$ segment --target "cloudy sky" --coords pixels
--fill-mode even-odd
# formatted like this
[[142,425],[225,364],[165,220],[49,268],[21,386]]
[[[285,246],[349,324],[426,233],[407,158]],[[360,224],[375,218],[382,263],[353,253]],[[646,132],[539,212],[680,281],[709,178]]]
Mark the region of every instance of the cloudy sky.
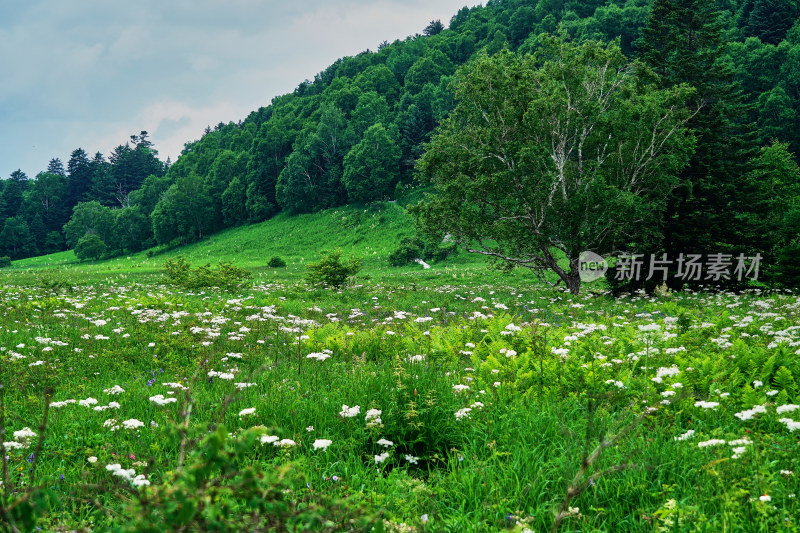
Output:
[[66,163],[75,147],[106,154],[142,130],[148,131],[162,158],[176,158],[185,143],[199,138],[207,125],[243,119],[249,112],[269,103],[272,97],[292,91],[303,79],[311,79],[338,58],[377,48],[379,43],[418,33],[434,18],[446,24],[461,6],[478,4],[475,0],[177,0],[140,0],[133,2],[101,0],[1,0],[0,5],[0,177],[5,178],[19,167],[32,179],[54,156]]

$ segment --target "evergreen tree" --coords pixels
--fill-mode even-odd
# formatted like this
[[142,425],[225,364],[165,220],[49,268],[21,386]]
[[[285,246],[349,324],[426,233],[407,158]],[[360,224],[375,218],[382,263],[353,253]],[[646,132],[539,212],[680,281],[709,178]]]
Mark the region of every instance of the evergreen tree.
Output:
[[695,152],[681,176],[679,184],[670,197],[664,234],[663,250],[673,261],[682,253],[742,253],[747,230],[733,224],[730,208],[736,201],[737,192],[745,188],[743,183],[748,173],[748,162],[754,155],[754,140],[742,123],[747,110],[735,78],[735,73],[724,60],[723,25],[713,0],[655,0],[641,38],[636,44],[644,61],[659,75],[662,86],[690,85],[697,90],[690,106],[695,115],[688,125],[695,133],[697,144]]
[[61,176],[66,177],[66,172],[64,166],[62,162],[59,158],[52,158],[49,163],[46,172],[52,174],[60,175]]
[[68,212],[78,203],[87,199],[87,194],[91,188],[93,170],[87,153],[81,148],[77,148],[72,153],[67,165],[67,185],[66,200]]
[[2,190],[2,198],[0,201],[0,206],[3,210],[0,214],[0,221],[16,216],[20,213],[25,193],[28,189],[30,184],[26,174],[19,169],[11,173]]
[[739,25],[744,31],[745,36],[754,36],[759,38],[762,42],[777,45],[784,39],[788,31],[800,15],[800,2],[796,0],[747,0],[743,6],[739,18]]
[[429,36],[436,35],[440,33],[444,30],[444,26],[440,19],[431,21],[423,30],[424,35]]

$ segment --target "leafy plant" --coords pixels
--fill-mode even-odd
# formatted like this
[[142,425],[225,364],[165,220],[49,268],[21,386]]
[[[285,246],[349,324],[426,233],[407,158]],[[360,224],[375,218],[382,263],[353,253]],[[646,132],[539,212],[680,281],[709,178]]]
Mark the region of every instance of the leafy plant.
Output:
[[422,237],[418,235],[413,237],[406,237],[401,240],[399,245],[388,257],[388,261],[391,266],[402,266],[413,262],[418,259],[437,261],[441,261],[452,255],[457,254],[457,246],[455,242],[447,241],[442,241],[430,236]]
[[119,532],[194,531],[371,531],[375,522],[354,500],[331,497],[309,491],[301,471],[292,464],[277,465],[267,469],[251,464],[245,465],[248,456],[261,447],[259,439],[264,430],[254,427],[237,437],[230,437],[224,427],[219,426],[202,440],[187,458],[186,463],[168,475],[161,484],[143,489],[127,508],[128,520],[113,530]]
[[0,256],[0,268],[2,268],[7,267],[11,265],[11,260],[9,256]]
[[235,266],[230,262],[218,262],[217,269],[212,269],[209,263],[192,270],[190,263],[182,256],[166,259],[164,263],[166,277],[173,283],[191,289],[210,287],[218,287],[223,289],[230,290],[240,287],[245,281],[251,277],[250,273],[244,269]]
[[342,250],[336,250],[324,254],[322,258],[316,263],[309,263],[307,266],[308,270],[307,281],[312,284],[323,284],[337,289],[342,287],[348,279],[353,276],[360,270],[362,262],[361,258],[356,258],[352,257],[348,260],[342,260]]
[[285,260],[278,256],[274,256],[268,261],[267,265],[271,268],[284,268],[288,265],[287,264]]
[[106,252],[107,247],[104,241],[96,234],[87,234],[79,239],[74,249],[75,255],[81,260],[97,260]]

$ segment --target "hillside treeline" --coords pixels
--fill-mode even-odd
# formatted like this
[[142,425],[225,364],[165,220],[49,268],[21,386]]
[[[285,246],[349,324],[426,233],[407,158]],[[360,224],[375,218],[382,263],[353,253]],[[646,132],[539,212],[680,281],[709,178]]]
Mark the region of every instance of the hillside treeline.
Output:
[[[697,139],[697,148],[670,203],[669,215],[663,229],[665,249],[680,251],[727,249],[740,245],[776,256],[800,251],[788,221],[789,211],[776,208],[772,179],[797,180],[795,156],[800,148],[800,3],[796,0],[537,0],[491,0],[484,6],[460,9],[447,24],[433,20],[421,33],[339,61],[240,121],[209,127],[201,139],[188,143],[175,163],[162,162],[144,131],[106,156],[75,149],[65,164],[57,157],[32,180],[19,170],[0,182],[0,254],[16,259],[73,248],[89,234],[107,255],[137,251],[154,245],[188,243],[228,227],[264,221],[279,212],[304,213],[344,204],[398,198],[413,182],[415,164],[436,126],[455,107],[453,82],[456,70],[480,54],[490,55],[506,48],[521,54],[536,51],[543,33],[563,32],[575,40],[617,41],[626,55],[646,63],[664,86],[686,83],[695,87],[701,110],[692,123]],[[794,202],[795,196],[780,199],[785,204]]]

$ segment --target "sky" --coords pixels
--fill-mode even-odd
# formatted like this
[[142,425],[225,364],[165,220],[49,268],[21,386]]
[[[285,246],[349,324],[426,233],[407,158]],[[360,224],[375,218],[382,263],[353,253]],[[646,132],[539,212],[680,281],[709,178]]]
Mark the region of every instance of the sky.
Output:
[[91,156],[98,151],[106,155],[144,129],[162,158],[176,159],[185,143],[200,139],[206,126],[243,119],[252,111],[269,104],[273,97],[292,91],[302,80],[311,79],[340,57],[355,55],[367,49],[375,51],[380,43],[420,33],[431,20],[440,19],[445,25],[462,6],[478,4],[473,0],[303,0],[288,1],[258,0],[138,0],[132,3],[103,0],[1,0],[0,5],[0,179],[19,168],[31,178],[45,170],[50,159],[57,157],[66,165],[72,151],[80,146]]

